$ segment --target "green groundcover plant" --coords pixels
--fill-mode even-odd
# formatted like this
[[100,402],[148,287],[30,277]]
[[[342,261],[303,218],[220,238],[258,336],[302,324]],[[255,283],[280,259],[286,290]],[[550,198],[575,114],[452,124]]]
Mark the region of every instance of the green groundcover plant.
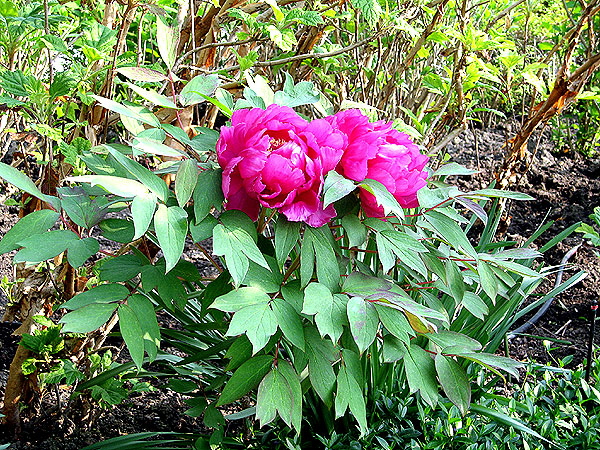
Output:
[[[261,426],[280,420],[298,435],[309,408],[331,434],[337,418],[356,425],[361,436],[369,431],[369,393],[381,385],[392,388],[399,379],[420,404],[435,407],[445,396],[463,415],[470,407],[472,393],[467,369],[473,362],[493,372],[518,377],[519,362],[493,354],[503,335],[519,314],[519,306],[550,270],[534,263],[540,252],[490,240],[498,220],[489,218],[483,205],[498,197],[530,201],[527,195],[490,189],[465,192],[443,182],[446,176],[473,173],[453,163],[431,172],[427,158],[407,136],[383,122],[372,122],[358,110],[347,110],[310,120],[291,109],[302,106],[304,114],[314,114],[307,105],[319,103],[320,95],[308,81],[296,84],[288,77],[282,91],[274,92],[263,78],[247,75],[249,86],[237,102],[210,76],[197,76],[171,99],[154,91],[135,88],[149,103],[144,106],[95,97],[100,104],[118,114],[133,137],[127,144],[107,143],[80,154],[87,174],[68,178],[56,197],[42,193],[33,181],[14,168],[0,163],[0,177],[46,203],[46,208],[23,217],[0,241],[0,251],[18,250],[13,261],[36,265],[65,253],[68,264],[91,275],[88,290],[60,303],[62,334],[108,332],[116,322],[133,362],[126,370],[155,361],[167,364],[178,379],[203,385],[194,410],[223,435],[222,406],[243,401],[232,419],[255,415]],[[218,132],[200,127],[192,139],[179,127],[158,122],[151,105],[176,108],[209,100],[232,120]],[[219,276],[203,276],[184,258],[191,243],[202,250]],[[172,316],[183,325],[183,333],[160,328],[156,317],[157,310]],[[171,356],[160,349],[161,338],[190,355],[186,358]],[[466,236],[477,219],[486,226],[478,245]],[[152,172],[157,156],[176,157]],[[173,190],[158,175],[174,173]],[[180,144],[177,149],[163,143],[167,137]],[[95,385],[93,381],[79,384],[80,392]],[[129,70],[135,80],[148,71]],[[245,397],[254,391],[257,397],[248,406]],[[120,373],[118,368],[101,377]]]

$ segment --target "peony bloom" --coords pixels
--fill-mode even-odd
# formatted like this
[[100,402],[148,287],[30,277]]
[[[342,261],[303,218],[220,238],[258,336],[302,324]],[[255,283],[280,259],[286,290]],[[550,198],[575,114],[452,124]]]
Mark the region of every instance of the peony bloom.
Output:
[[362,181],[367,177],[368,161],[374,158],[378,151],[379,139],[379,135],[373,132],[374,124],[369,122],[368,118],[358,109],[347,109],[339,112],[325,119],[336,128],[348,136],[348,144],[344,151],[342,158],[336,169],[338,173],[346,178],[356,181]]
[[245,211],[253,220],[257,219],[260,207],[276,208],[291,221],[302,221],[314,227],[321,227],[337,214],[331,204],[324,210],[321,195],[325,174],[336,167],[341,158],[347,140],[344,134],[333,129],[330,123],[323,119],[308,122],[300,117],[289,107],[271,105],[265,110],[258,108],[238,110],[233,114],[230,127],[223,127],[216,147],[219,165],[223,168],[222,186],[226,202],[225,208]]
[[[427,171],[423,170],[429,159],[426,155],[421,154],[417,145],[413,143],[409,136],[392,128],[391,124],[380,121],[372,123],[358,110],[344,110],[326,119],[333,125],[345,133],[348,137],[348,145],[340,162],[335,170],[347,178],[357,181],[362,181],[367,178],[379,181],[391,192],[403,208],[418,207],[417,191],[426,185]],[[375,197],[367,191],[361,189],[360,194],[361,204],[366,215],[372,217],[384,217],[383,208],[377,204]]]

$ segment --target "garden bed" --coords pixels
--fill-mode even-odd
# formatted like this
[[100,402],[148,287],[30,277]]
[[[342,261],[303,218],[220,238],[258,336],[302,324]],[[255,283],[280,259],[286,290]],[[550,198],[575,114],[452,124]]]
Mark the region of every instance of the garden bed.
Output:
[[[544,135],[540,144],[534,141],[531,150],[536,152],[531,169],[515,189],[533,196],[535,201],[513,203],[509,209],[510,223],[505,232],[508,239],[522,242],[546,220],[555,220],[553,227],[535,244],[541,246],[547,240],[574,223],[586,219],[600,199],[600,159],[585,158],[575,152],[555,152],[551,141]],[[183,402],[183,397],[168,391],[158,390],[153,392],[138,394],[118,407],[102,411],[92,427],[87,430],[76,430],[75,424],[44,419],[43,413],[36,423],[24,423],[21,442],[13,444],[10,449],[62,450],[77,449],[99,440],[128,433],[146,431],[198,431],[202,426],[201,421],[184,415],[187,406]],[[565,279],[575,272],[575,268],[586,270],[589,274],[584,281],[556,299],[547,313],[528,333],[541,337],[517,337],[510,343],[510,356],[519,360],[554,364],[567,357],[573,357],[567,367],[574,367],[582,362],[585,356],[589,323],[588,314],[591,302],[597,298],[600,281],[600,261],[591,247],[585,242],[571,260],[573,267],[565,270]],[[462,178],[456,182],[464,189],[485,188],[493,177],[493,170],[501,162],[503,142],[514,133],[514,125],[486,130],[469,130],[448,146],[447,150],[454,160],[470,168],[480,170],[479,174]],[[0,323],[0,383],[5,384],[8,367],[15,350],[17,339],[10,336],[16,325],[8,323]],[[574,234],[547,253],[545,264],[557,265],[568,250],[581,242],[580,235]],[[3,208],[0,224],[0,235],[10,228],[16,219],[7,208]],[[0,276],[11,276],[10,255],[4,255],[0,260]],[[205,268],[199,252],[190,250],[186,255]],[[550,338],[552,349],[549,353],[543,339]],[[46,404],[52,404],[55,394],[48,394]],[[12,442],[12,436],[4,436],[0,442]],[[549,290],[554,280],[550,279],[543,288]],[[2,303],[6,302],[5,296],[1,295]]]

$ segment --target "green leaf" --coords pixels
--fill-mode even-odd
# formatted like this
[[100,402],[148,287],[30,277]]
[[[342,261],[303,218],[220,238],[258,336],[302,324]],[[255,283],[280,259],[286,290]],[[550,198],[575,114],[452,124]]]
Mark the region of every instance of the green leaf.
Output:
[[368,296],[376,293],[389,291],[394,286],[391,282],[385,279],[366,275],[360,272],[351,272],[346,278],[342,286],[342,291],[345,293],[358,296]]
[[462,304],[469,312],[479,319],[484,320],[485,316],[489,313],[488,305],[477,295],[471,292],[465,292],[463,297]]
[[224,369],[230,371],[235,370],[248,360],[249,360],[252,354],[252,346],[250,342],[245,335],[242,335],[233,341],[233,342],[228,349],[224,357],[231,359]]
[[95,99],[102,107],[115,112],[121,115],[125,116],[156,128],[160,128],[161,125],[158,119],[145,108],[141,108],[137,109],[133,107],[121,104],[107,98],[102,97],[95,95],[90,96]]
[[290,253],[300,238],[300,232],[301,222],[291,222],[287,220],[283,216],[279,216],[275,229],[275,250],[276,258],[280,268],[282,268]]
[[31,236],[33,229],[37,232],[44,232],[54,225],[60,216],[57,212],[47,209],[43,209],[29,214],[20,219],[15,225],[6,232],[0,241],[0,254],[2,254],[19,248],[21,246],[17,243]]
[[349,409],[358,422],[362,437],[367,432],[368,428],[366,413],[366,407],[362,389],[354,377],[349,374],[346,367],[342,365],[339,370],[337,377],[337,394],[335,398],[335,416],[338,418],[344,415],[347,409]]
[[190,159],[186,159],[181,162],[175,178],[175,192],[177,200],[180,206],[184,207],[190,199],[195,188],[198,178],[198,166],[195,160]]
[[121,282],[127,281],[138,275],[142,269],[142,264],[138,256],[134,254],[126,254],[108,260],[101,265],[99,272],[99,276],[102,281]]
[[177,206],[168,207],[160,203],[154,216],[154,225],[161,250],[162,250],[166,261],[166,272],[169,272],[178,262],[183,252],[186,237],[188,229],[187,226],[187,213],[181,208]]
[[382,10],[378,0],[351,0],[351,3],[354,8],[359,10],[361,14],[365,19],[369,25],[374,26],[379,20],[382,14]]
[[59,323],[64,324],[62,331],[65,333],[88,333],[94,331],[106,323],[112,315],[118,305],[114,303],[94,303],[68,313],[60,319]]
[[75,241],[69,244],[67,251],[67,258],[70,264],[75,268],[81,267],[88,259],[99,251],[99,242],[95,238],[89,237]]
[[134,226],[132,221],[123,219],[117,219],[112,218],[104,220],[99,223],[99,227],[102,231],[102,235],[107,239],[122,243],[128,243],[133,241],[134,231]]
[[153,173],[148,169],[137,162],[127,157],[113,146],[109,145],[103,145],[117,161],[120,164],[132,175],[145,186],[163,201],[166,202],[169,196],[169,190],[164,181]]
[[4,70],[0,75],[0,85],[4,90],[10,94],[21,97],[25,97],[29,96],[29,90],[28,88],[31,84],[33,77],[26,75],[20,70],[12,70],[14,71]]
[[148,355],[151,362],[155,360],[157,356],[158,349],[160,346],[160,331],[154,307],[148,298],[140,294],[133,294],[128,299],[127,303],[137,318],[139,322],[144,342],[144,347]]
[[[269,84],[268,80],[259,75],[252,76],[251,71],[245,71],[245,76],[248,87],[244,91],[244,95],[246,99],[250,100],[250,97],[257,101],[254,102],[257,107],[265,108],[267,106],[274,103],[274,93]],[[236,104],[236,108],[240,109],[240,99]]]
[[347,296],[339,294],[333,295],[327,287],[319,283],[310,283],[305,289],[302,313],[310,315],[315,315],[315,321],[320,333],[323,337],[329,335],[334,345],[339,339],[343,331],[343,324],[347,323],[346,310]]
[[347,304],[347,314],[351,332],[358,347],[360,353],[364,352],[372,343],[375,339],[379,325],[379,318],[374,306],[360,297],[351,297]]
[[214,404],[210,404],[205,410],[204,413],[204,417],[203,421],[204,425],[210,428],[216,428],[221,427],[225,424],[225,420],[222,413],[216,408]]
[[0,177],[2,178],[19,189],[26,192],[35,197],[51,205],[56,211],[60,210],[60,202],[58,198],[49,195],[43,194],[31,179],[15,168],[0,161]]
[[282,50],[287,52],[293,49],[298,43],[295,34],[292,30],[286,29],[279,30],[276,26],[272,25],[268,25],[266,29],[269,33],[270,39]]
[[489,197],[492,198],[506,198],[508,199],[525,201],[534,200],[534,198],[526,194],[517,192],[507,191],[496,189],[479,189],[481,190],[472,191],[463,195],[466,196]]
[[475,257],[477,254],[472,245],[469,241],[465,233],[456,222],[440,212],[434,211],[429,211],[424,214],[425,219],[430,223],[441,239],[447,242],[455,248],[459,248],[469,255]]
[[455,304],[461,304],[466,288],[465,282],[461,271],[456,262],[450,260],[445,261],[445,266],[446,284],[451,294],[455,301]]
[[99,222],[107,212],[108,208],[108,203],[105,197],[99,197],[92,199],[81,186],[74,187],[65,187],[57,188],[57,192],[61,200],[61,206],[72,221],[82,227],[89,230]]
[[219,208],[222,206],[224,199],[221,186],[222,178],[222,170],[203,170],[198,176],[193,193],[194,207],[194,214],[196,223],[198,223],[206,217],[210,212],[213,206]]
[[26,262],[37,263],[45,261],[58,255],[66,250],[68,246],[79,239],[77,235],[71,231],[67,230],[55,230],[45,232],[41,234],[35,234],[18,242],[18,245],[24,247],[14,256],[13,260],[15,263],[20,262]]
[[388,363],[395,362],[399,361],[405,357],[407,351],[406,349],[409,344],[408,342],[397,338],[392,334],[388,334],[384,336],[383,345],[383,358],[384,362]]
[[14,3],[9,0],[0,0],[0,15],[4,17],[17,17],[19,16],[19,12],[17,8]]
[[487,353],[464,352],[456,352],[455,355],[465,358],[483,365],[487,367],[497,368],[503,370],[518,379],[519,375],[517,368],[524,366],[523,364],[512,359]]
[[302,419],[302,392],[299,379],[292,366],[286,361],[280,360],[277,366],[270,371],[260,384],[258,389],[256,409],[256,416],[262,426],[266,425],[274,420],[277,413],[289,427],[295,428],[299,433]]
[[297,8],[290,10],[286,12],[285,21],[295,21],[302,24],[310,26],[316,26],[324,23],[323,17],[316,11],[307,11]]
[[277,22],[281,22],[283,21],[285,17],[283,13],[276,0],[265,0],[265,4],[266,2],[272,8],[275,18]]
[[164,156],[177,158],[186,157],[187,155],[183,152],[156,141],[149,139],[141,137],[136,137],[133,141],[133,147],[137,150],[143,153],[147,153],[152,154],[158,156]]
[[437,403],[438,397],[438,388],[435,373],[435,367],[433,359],[419,346],[412,344],[407,347],[408,351],[403,361],[406,375],[411,394],[418,390],[423,398],[429,405],[433,406]]
[[[312,82],[302,81],[297,84],[294,84],[293,79],[288,73],[285,73],[284,91],[277,91],[274,95],[274,102],[279,105],[286,106],[293,108],[303,105],[312,104],[319,101],[320,97],[319,93]],[[317,16],[322,20],[322,19],[317,12]]]
[[[219,218],[225,223],[215,226],[213,233],[213,250],[216,255],[224,256],[227,267],[232,276],[235,285],[238,286],[244,279],[247,273],[249,266],[248,259],[270,270],[269,266],[255,242],[255,241],[245,228],[244,221],[240,219],[231,220],[233,216],[229,215],[224,218],[224,215]],[[243,215],[249,220],[247,216]]]
[[246,255],[242,252],[234,248],[235,240],[231,233],[227,231],[223,225],[219,224],[213,228],[213,252],[217,255],[224,256],[227,269],[231,275],[235,286],[238,287],[246,277],[249,269],[249,261]]
[[415,336],[415,332],[408,321],[405,315],[401,311],[376,303],[374,306],[384,327],[393,335],[398,339],[407,345],[409,345],[411,337]]
[[475,404],[471,404],[470,409],[474,412],[487,417],[495,421],[504,425],[509,426],[517,430],[533,436],[552,445],[557,445],[556,443],[548,440],[532,429],[530,428],[520,421],[513,418],[499,411]]
[[[427,269],[425,265],[418,254],[428,251],[417,239],[411,236],[406,233],[394,230],[384,230],[376,234],[376,240],[378,247],[391,250],[405,265],[415,270],[423,276],[427,276]],[[387,273],[395,264],[395,259],[384,260],[382,257],[383,270]]]
[[78,294],[60,306],[62,308],[73,310],[81,308],[90,304],[118,302],[126,298],[130,293],[126,287],[120,284],[111,283],[109,284],[100,285],[89,290]]
[[327,225],[320,228],[316,228],[306,227],[304,234],[304,240],[302,244],[302,253],[304,250],[304,246],[308,246],[308,252],[311,248],[314,253],[314,258],[316,262],[316,269],[318,281],[326,286],[333,292],[339,290],[340,276],[339,267],[335,253],[333,249],[333,241],[331,231]]
[[314,327],[307,327],[305,330],[305,337],[308,360],[309,375],[312,386],[327,407],[331,407],[333,403],[333,395],[336,379],[332,364],[339,358],[339,354],[330,341],[323,340],[317,331]]
[[332,170],[326,176],[323,188],[324,202],[323,208],[344,197],[355,190],[356,187],[353,181],[345,178],[343,176]]
[[177,109],[177,107],[170,98],[167,97],[154,91],[148,90],[128,82],[125,82],[127,86],[141,97],[155,105],[161,106],[161,107],[173,109]]
[[256,304],[244,307],[235,313],[232,319],[226,335],[229,336],[236,336],[245,333],[252,344],[253,348],[253,354],[255,354],[265,346],[272,335],[276,334],[278,325],[276,316],[267,302],[262,304]]
[[135,196],[131,204],[131,211],[134,223],[135,233],[132,240],[136,240],[145,234],[150,224],[154,215],[157,203],[157,197],[152,193],[146,193]]
[[265,305],[269,303],[270,297],[263,291],[254,287],[241,287],[221,296],[217,297],[210,307],[211,308],[226,312],[236,312],[247,306],[258,305]]
[[[409,321],[415,330],[425,333],[432,331],[436,327],[432,327],[424,318],[436,319],[449,324],[449,318],[445,314],[416,302],[409,297],[406,293],[400,291],[398,292],[381,292],[367,296],[367,300],[377,301],[379,305],[399,310],[405,313]],[[415,320],[421,323],[414,323]],[[414,328],[416,324],[418,328]],[[425,329],[421,329],[424,325]]]
[[163,17],[156,15],[156,38],[161,58],[169,70],[172,70],[176,60],[176,54],[178,43],[178,34],[176,28],[168,25]]
[[51,100],[55,100],[59,97],[69,95],[76,85],[76,81],[70,77],[64,72],[56,74],[56,75],[49,89],[49,95]]
[[216,75],[197,75],[188,82],[181,91],[179,95],[179,100],[183,106],[187,106],[203,102],[205,101],[206,97],[211,97],[220,83],[219,77]]
[[118,307],[119,326],[121,333],[131,357],[139,370],[141,370],[144,354],[144,341],[141,327],[137,317],[133,310],[128,305],[122,304]]
[[159,269],[162,275],[157,282],[157,289],[162,301],[170,309],[176,307],[183,311],[187,303],[187,292],[181,281],[177,277],[175,269],[165,275],[162,267]]
[[447,330],[441,330],[435,333],[428,333],[423,335],[440,347],[444,354],[448,348],[452,347],[454,351],[461,348],[467,351],[477,351],[481,350],[482,346],[480,342],[463,334]]
[[0,95],[0,105],[4,105],[8,108],[12,108],[20,106],[24,106],[28,104],[24,102],[13,98],[8,96]]
[[382,206],[384,210],[384,214],[387,215],[392,212],[400,219],[404,219],[404,214],[403,210],[396,199],[394,197],[383,184],[375,180],[366,179],[358,185],[361,188],[374,195],[377,201],[378,205]]
[[237,400],[258,386],[260,382],[271,369],[273,362],[273,357],[270,355],[259,355],[249,359],[240,366],[233,374],[223,389],[221,394],[217,402],[216,406],[223,406]]
[[285,300],[299,313],[301,312],[303,305],[304,298],[304,294],[300,286],[299,280],[293,280],[281,287],[281,292]]
[[455,162],[451,162],[443,165],[432,174],[432,177],[439,176],[457,176],[464,175],[466,176],[475,174],[480,172],[476,170],[469,169]]
[[243,284],[250,286],[256,287],[268,293],[277,293],[280,289],[283,278],[283,276],[279,270],[275,261],[272,257],[265,255],[265,258],[269,264],[271,270],[269,270],[259,265],[250,260],[248,271],[244,279]]
[[147,82],[159,82],[166,81],[167,77],[162,73],[158,71],[151,69],[143,67],[121,67],[116,70],[117,72],[132,80],[136,81]]
[[481,286],[484,291],[490,298],[494,303],[498,292],[498,283],[499,281],[493,271],[488,264],[483,261],[479,260],[477,266],[477,271],[479,275]]
[[457,364],[454,360],[441,354],[435,355],[435,367],[441,385],[448,399],[457,406],[462,414],[466,414],[471,401],[471,389],[470,384],[464,369]]
[[280,298],[276,298],[271,302],[271,306],[275,315],[278,325],[285,337],[295,346],[304,351],[305,346],[303,326],[301,317],[296,311],[286,300]]
[[231,117],[233,113],[234,105],[234,101],[233,96],[230,92],[226,90],[221,88],[217,88],[214,95],[214,98],[207,98],[205,99],[214,105],[227,117]]
[[225,226],[229,228],[235,229],[239,228],[244,230],[250,237],[255,243],[258,242],[258,234],[256,230],[256,226],[254,222],[243,212],[238,210],[230,210],[222,213],[219,217],[219,221]]
[[346,233],[346,235],[349,241],[349,247],[359,247],[366,241],[367,237],[367,228],[357,216],[353,214],[347,214],[342,219],[342,225]]
[[480,255],[480,260],[484,260],[495,263],[495,265],[499,266],[505,273],[507,268],[508,271],[516,273],[523,276],[535,278],[540,278],[544,276],[542,274],[524,265],[516,263],[512,261],[508,261],[494,258],[494,255]]
[[189,223],[190,233],[192,237],[194,243],[200,242],[213,236],[213,232],[214,228],[218,225],[218,221],[215,217],[211,215],[207,215],[206,217],[196,224],[192,222]]
[[67,177],[65,181],[74,182],[90,183],[92,186],[99,185],[111,193],[125,198],[134,197],[141,194],[145,194],[149,192],[147,188],[142,184],[134,180],[119,177],[103,175],[86,175],[82,176]]

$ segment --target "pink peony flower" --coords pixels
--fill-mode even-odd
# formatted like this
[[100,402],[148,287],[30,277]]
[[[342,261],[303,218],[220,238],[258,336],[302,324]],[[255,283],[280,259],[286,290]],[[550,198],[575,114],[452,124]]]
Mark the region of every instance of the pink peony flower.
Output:
[[348,144],[344,151],[342,158],[336,169],[338,173],[346,178],[357,181],[361,181],[367,178],[368,161],[374,158],[378,151],[379,139],[379,135],[373,132],[374,124],[369,122],[368,118],[358,109],[347,109],[339,112],[325,119],[336,128],[348,136]]
[[[403,208],[418,207],[417,191],[426,185],[427,172],[424,168],[429,159],[426,155],[421,154],[417,145],[413,143],[409,136],[392,128],[391,124],[380,121],[372,123],[358,110],[344,110],[326,119],[333,125],[345,133],[348,137],[348,145],[340,162],[335,170],[347,178],[357,181],[361,181],[367,178],[379,181],[391,192]],[[366,215],[372,217],[384,217],[383,208],[377,204],[375,197],[361,188],[360,197],[363,209]]]
[[321,196],[325,174],[335,168],[340,160],[346,141],[345,135],[337,131],[324,119],[308,122],[300,117],[289,107],[271,105],[265,110],[258,108],[238,110],[233,114],[230,127],[223,127],[216,147],[219,165],[223,168],[222,186],[226,202],[225,209],[238,209],[249,215],[253,220],[257,219],[260,207],[276,208],[291,221],[302,221],[314,227],[322,226],[334,217],[336,213],[332,205],[324,209]]

